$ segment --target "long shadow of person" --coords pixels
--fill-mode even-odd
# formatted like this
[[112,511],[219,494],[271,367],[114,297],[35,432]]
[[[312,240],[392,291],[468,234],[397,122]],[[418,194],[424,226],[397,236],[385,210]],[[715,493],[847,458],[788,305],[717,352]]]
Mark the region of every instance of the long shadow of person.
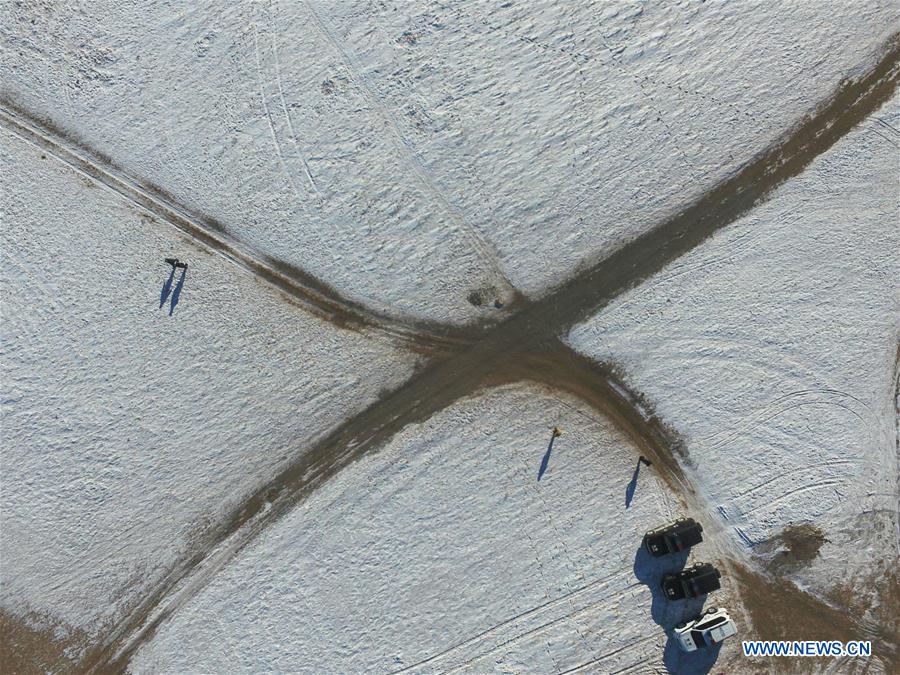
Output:
[[[170,317],[172,315],[177,304],[178,304],[185,280],[187,271],[187,267],[184,267],[177,283],[172,293],[169,315]],[[174,273],[174,267],[173,269],[173,275]]]
[[639,475],[641,465],[641,461],[639,459],[637,465],[633,473],[631,480],[626,488],[625,501],[625,505],[626,509],[629,508],[633,500]]
[[705,600],[705,596],[677,601],[669,601],[665,596],[660,586],[661,577],[667,573],[674,573],[684,568],[689,552],[683,551],[675,555],[669,555],[658,558],[651,556],[642,545],[635,556],[634,573],[638,580],[648,586],[652,596],[651,613],[653,620],[661,627],[668,637],[663,657],[667,672],[682,675],[702,675],[709,672],[718,657],[721,645],[711,649],[701,649],[692,653],[683,652],[672,637],[672,630],[676,624],[692,620],[700,614]]
[[175,274],[175,268],[173,265],[168,278],[164,282],[161,290],[159,308],[162,308],[169,296],[171,292]]
[[540,481],[547,469],[554,442],[557,437],[555,432],[551,437],[550,441],[540,466],[538,475],[536,480]]

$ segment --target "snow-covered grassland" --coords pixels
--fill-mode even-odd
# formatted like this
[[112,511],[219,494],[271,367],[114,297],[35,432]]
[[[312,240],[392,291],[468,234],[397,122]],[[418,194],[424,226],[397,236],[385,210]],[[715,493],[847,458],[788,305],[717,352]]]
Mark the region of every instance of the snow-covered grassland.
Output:
[[[651,398],[659,414],[684,436],[693,476],[737,543],[762,557],[778,573],[787,572],[812,592],[855,607],[866,607],[892,582],[881,576],[896,566],[898,483],[895,394],[900,314],[900,165],[900,100],[896,97],[795,178],[776,190],[771,199],[570,333],[571,344],[588,355],[621,363],[630,383]],[[825,537],[817,556],[806,564],[778,554],[786,547],[770,540],[792,524],[816,526]]]
[[[45,120],[143,185],[168,195],[200,222],[214,222],[256,254],[296,266],[374,311],[459,324],[500,318],[516,309],[516,293],[535,297],[676,211],[737,170],[806,115],[844,79],[868,70],[886,37],[900,28],[896,2],[314,2],[65,2],[0,0],[0,102]],[[349,332],[317,318],[235,266],[4,128],[0,128],[0,442],[0,621],[34,630],[39,650],[61,643],[69,667],[100,641],[233,506],[328,431],[410,377],[420,358],[373,332]],[[685,509],[649,468],[635,474],[636,448],[600,414],[539,386],[513,384],[459,401],[343,470],[260,535],[164,621],[129,663],[134,672],[389,671],[403,668],[535,671],[696,670],[711,663],[679,657],[665,632],[699,606],[663,602],[654,586],[663,567],[638,558],[640,535]],[[896,561],[898,490],[894,393],[900,310],[898,207],[900,103],[895,99],[751,212],[571,332],[569,344],[591,358],[615,362],[685,442],[687,471],[717,535],[691,556],[720,563],[726,545],[821,596],[866,612],[877,599],[877,576]],[[177,274],[160,308],[166,255],[190,263],[170,316]],[[742,611],[728,575],[710,601]],[[554,424],[564,427],[540,482],[536,477]],[[715,663],[729,668],[738,647],[731,641]]]
[[[0,406],[3,451],[0,508],[2,515],[2,609],[17,616],[30,615],[37,625],[64,626],[56,635],[63,641],[71,628],[95,637],[147,590],[208,524],[306,443],[408,376],[415,360],[391,346],[315,319],[221,258],[204,252],[105,190],[6,131],[0,132],[2,327]],[[161,289],[170,269],[162,259],[172,254],[190,263],[177,305],[169,317],[170,300],[159,309]]]
[[[149,642],[131,661],[134,672],[234,671],[385,672],[415,666],[413,672],[443,672],[459,667],[468,672],[502,671],[559,672],[588,663],[593,671],[611,672],[629,666],[652,668],[676,657],[659,622],[669,627],[688,610],[683,603],[666,603],[648,589],[659,577],[639,547],[644,530],[681,513],[677,499],[644,467],[630,491],[637,457],[627,438],[608,421],[576,400],[531,385],[512,385],[466,399],[397,435],[385,449],[358,462],[320,489],[248,548]],[[554,424],[566,431],[555,442],[542,478],[537,478]],[[723,601],[729,595],[727,583],[709,602]]]
[[[491,300],[511,298],[511,284],[530,296],[566,279],[582,263],[596,258],[700,194],[774,139],[832,90],[837,82],[865,67],[874,50],[899,24],[894,2],[614,2],[398,3],[344,2],[142,3],[138,9],[130,2],[64,3],[3,1],[0,19],[0,93],[76,135],[135,175],[224,224],[232,233],[270,255],[299,266],[378,310],[459,322],[498,315]],[[466,300],[473,291],[485,304],[476,308]]]

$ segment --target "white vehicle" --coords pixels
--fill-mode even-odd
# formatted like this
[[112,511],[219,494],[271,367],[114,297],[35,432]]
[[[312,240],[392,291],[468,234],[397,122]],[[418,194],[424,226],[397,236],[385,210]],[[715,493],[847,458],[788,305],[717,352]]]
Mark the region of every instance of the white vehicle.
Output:
[[737,633],[736,626],[724,608],[710,608],[697,618],[689,622],[677,624],[672,633],[682,651],[691,652],[701,648],[713,647]]

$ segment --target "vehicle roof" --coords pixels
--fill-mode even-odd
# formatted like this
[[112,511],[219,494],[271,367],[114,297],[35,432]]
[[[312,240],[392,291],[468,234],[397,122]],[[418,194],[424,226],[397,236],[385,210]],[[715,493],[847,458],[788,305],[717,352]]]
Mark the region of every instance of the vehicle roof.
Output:
[[717,643],[728,637],[735,635],[737,631],[733,621],[729,620],[709,631],[711,636]]
[[704,564],[693,568],[689,568],[681,573],[683,579],[694,589],[696,594],[707,592],[720,588],[719,578],[720,574],[716,568],[708,564]]
[[679,576],[700,576],[711,573],[714,574],[719,574],[718,570],[712,563],[697,563],[678,572]]
[[678,527],[675,532],[680,542],[684,546],[692,546],[701,542],[702,542],[702,534],[700,529],[696,522],[690,521],[689,523],[681,524]]
[[695,630],[707,630],[723,623],[729,620],[728,617],[722,614],[718,614],[711,617],[711,618],[702,620],[692,627]]
[[679,519],[656,528],[647,532],[645,536],[657,536],[667,531],[675,529],[676,531],[687,528],[691,528],[697,525],[696,521],[690,518]]

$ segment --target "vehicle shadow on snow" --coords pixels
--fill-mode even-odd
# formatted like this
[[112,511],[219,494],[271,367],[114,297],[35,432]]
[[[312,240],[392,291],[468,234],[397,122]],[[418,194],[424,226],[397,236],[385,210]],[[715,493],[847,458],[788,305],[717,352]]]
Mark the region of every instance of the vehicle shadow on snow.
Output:
[[678,572],[685,567],[689,552],[685,550],[677,555],[669,555],[654,559],[641,545],[635,557],[634,566],[634,573],[637,580],[648,586],[652,596],[651,615],[653,619],[665,632],[668,638],[664,652],[664,664],[668,672],[683,675],[703,674],[708,673],[717,660],[721,645],[711,649],[704,649],[689,653],[683,652],[672,637],[672,630],[676,624],[693,619],[702,612],[706,596],[678,601],[668,601],[660,587],[660,582],[663,574]]

